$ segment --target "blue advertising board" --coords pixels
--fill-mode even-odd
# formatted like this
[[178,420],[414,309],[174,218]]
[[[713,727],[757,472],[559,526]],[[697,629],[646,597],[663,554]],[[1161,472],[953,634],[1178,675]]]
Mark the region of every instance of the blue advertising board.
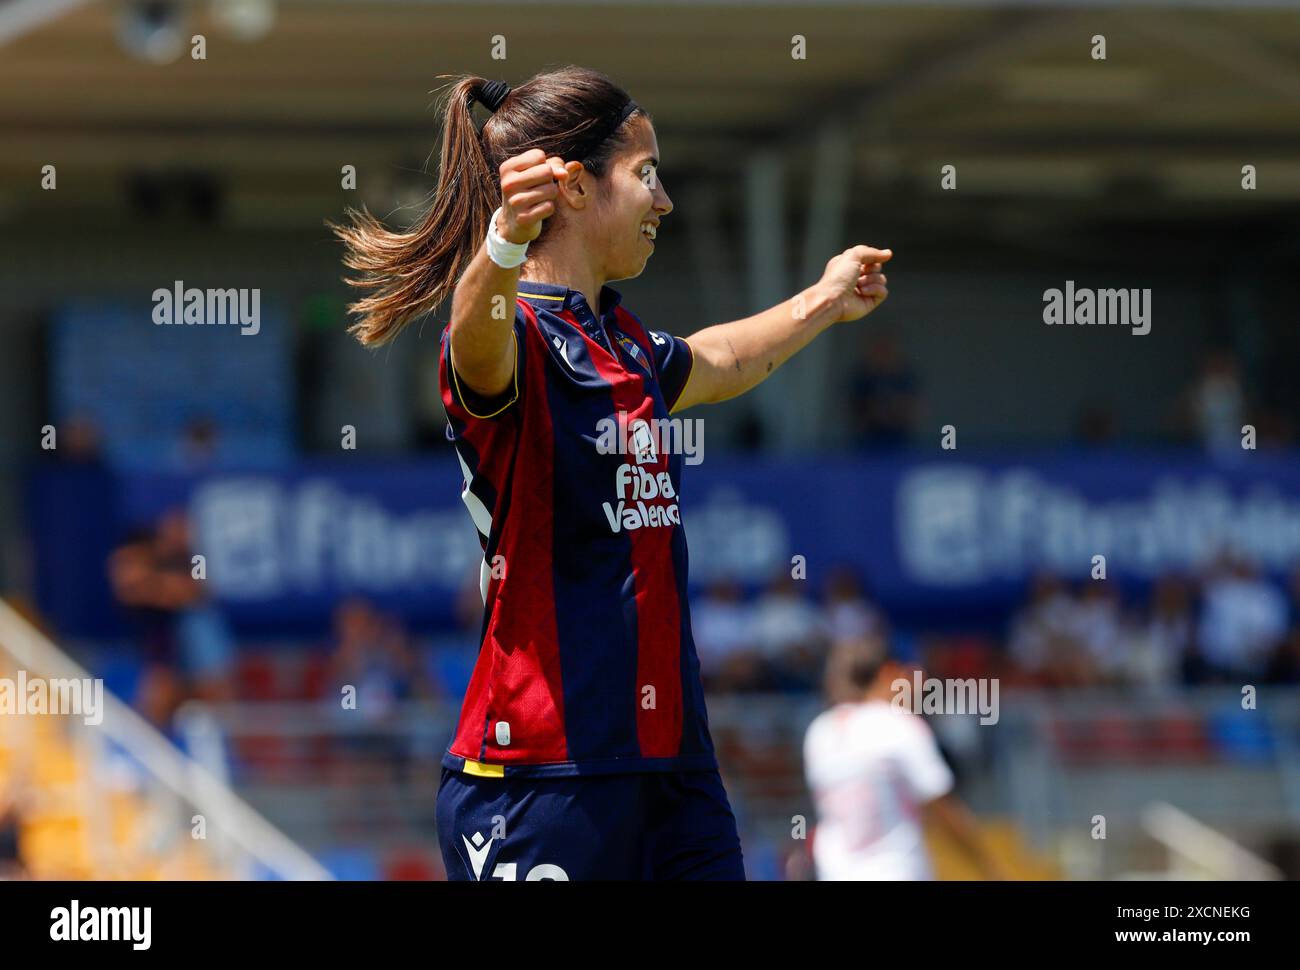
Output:
[[[903,622],[942,625],[954,619],[995,619],[1017,603],[1029,578],[1042,569],[1080,580],[1088,576],[1096,556],[1106,556],[1107,576],[1134,590],[1161,574],[1199,570],[1229,546],[1279,577],[1300,564],[1300,462],[1295,454],[1245,454],[1236,465],[1214,464],[1198,453],[1073,452],[1011,455],[906,454],[837,460],[712,459],[685,471],[682,500],[693,586],[733,577],[751,588],[761,586],[801,557],[815,589],[834,566],[857,568],[881,604]],[[121,532],[176,506],[188,507],[216,600],[237,626],[247,630],[317,628],[343,596],[364,594],[422,627],[449,622],[456,593],[475,581],[480,554],[474,529],[460,499],[461,470],[453,457],[386,463],[301,462],[280,470],[225,471],[199,474],[119,472],[113,514]],[[68,562],[86,554],[68,520],[79,513],[58,465],[34,472],[32,518],[42,605],[59,621],[61,577],[81,574]]]

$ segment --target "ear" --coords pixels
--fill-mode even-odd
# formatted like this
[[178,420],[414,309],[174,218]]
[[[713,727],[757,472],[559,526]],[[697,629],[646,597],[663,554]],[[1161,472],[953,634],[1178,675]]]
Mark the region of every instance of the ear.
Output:
[[592,196],[591,187],[593,176],[579,161],[568,161],[564,166],[569,175],[567,181],[558,184],[559,193],[568,205],[575,209],[581,209],[585,207]]

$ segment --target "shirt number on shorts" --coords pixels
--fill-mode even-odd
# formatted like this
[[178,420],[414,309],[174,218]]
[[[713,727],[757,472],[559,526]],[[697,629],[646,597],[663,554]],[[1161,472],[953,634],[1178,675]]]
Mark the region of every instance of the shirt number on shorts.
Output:
[[[525,877],[525,881],[569,881],[567,874],[561,867],[550,864],[540,864],[531,868]],[[498,863],[493,870],[492,878],[502,881],[517,881],[517,863]]]

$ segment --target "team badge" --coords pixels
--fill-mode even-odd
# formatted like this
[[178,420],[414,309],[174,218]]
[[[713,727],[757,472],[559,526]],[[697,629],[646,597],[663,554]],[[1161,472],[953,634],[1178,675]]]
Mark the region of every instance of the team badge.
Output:
[[618,343],[626,352],[631,358],[648,371],[649,367],[644,358],[643,352],[641,348],[636,342],[626,335],[616,331],[616,339]]

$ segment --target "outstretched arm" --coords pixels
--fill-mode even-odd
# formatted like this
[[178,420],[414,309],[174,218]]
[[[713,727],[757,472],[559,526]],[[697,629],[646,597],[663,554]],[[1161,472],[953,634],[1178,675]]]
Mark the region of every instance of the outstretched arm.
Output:
[[673,411],[678,411],[695,404],[719,402],[737,396],[758,384],[831,325],[861,318],[879,306],[888,296],[883,266],[892,256],[892,251],[859,244],[832,258],[819,282],[777,306],[750,317],[705,328],[685,339],[695,358],[690,375]]

